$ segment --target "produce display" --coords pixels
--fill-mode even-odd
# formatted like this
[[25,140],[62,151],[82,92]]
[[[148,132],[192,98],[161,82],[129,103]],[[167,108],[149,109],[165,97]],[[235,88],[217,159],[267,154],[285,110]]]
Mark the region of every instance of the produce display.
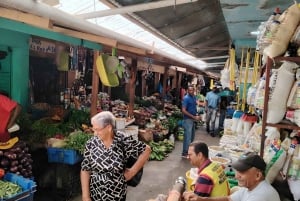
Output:
[[149,146],[150,146],[152,151],[149,159],[152,160],[156,160],[160,161],[167,157],[168,153],[169,153],[173,150],[175,146],[174,142],[171,141],[167,139],[165,139],[165,140],[157,142],[151,141],[149,142]]
[[29,152],[29,148],[25,142],[23,141],[18,141],[12,148],[4,150],[0,150],[0,168],[4,169],[6,171],[4,172],[9,172],[21,175],[26,178],[28,178],[32,177],[32,165],[33,161],[30,153]]
[[0,180],[0,199],[6,199],[11,197],[17,194],[18,193],[22,192],[22,190],[21,186],[18,185],[8,181],[4,181]]
[[66,136],[67,137],[61,136],[56,136],[47,140],[47,146],[50,147],[57,148],[72,149],[77,151],[81,154],[83,154],[86,142],[92,137],[92,133],[88,133],[81,131],[75,131]]

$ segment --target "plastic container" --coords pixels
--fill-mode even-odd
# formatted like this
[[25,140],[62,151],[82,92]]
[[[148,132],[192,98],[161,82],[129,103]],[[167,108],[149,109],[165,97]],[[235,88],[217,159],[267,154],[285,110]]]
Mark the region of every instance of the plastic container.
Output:
[[16,184],[22,187],[22,192],[16,194],[6,199],[4,199],[0,198],[0,201],[33,201],[34,193],[36,192],[36,188],[37,186],[35,182],[29,179],[22,177],[22,176],[11,173],[6,173],[4,176],[3,180],[6,181],[8,181]]
[[189,191],[193,191],[194,189],[195,179],[196,181],[197,177],[195,178],[193,174],[191,174],[191,170],[190,170],[186,172],[186,190]]
[[116,118],[116,129],[119,130],[125,129],[125,125],[126,119],[124,118]]
[[77,150],[67,149],[55,148],[49,147],[48,149],[47,147],[48,158],[48,162],[51,163],[60,163],[72,165],[82,160],[83,156],[76,151]]

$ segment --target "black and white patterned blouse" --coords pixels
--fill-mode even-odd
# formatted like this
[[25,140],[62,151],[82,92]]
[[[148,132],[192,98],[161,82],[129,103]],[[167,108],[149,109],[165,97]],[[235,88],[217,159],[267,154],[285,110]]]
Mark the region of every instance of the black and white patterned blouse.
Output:
[[84,158],[81,164],[81,170],[91,172],[90,183],[90,191],[91,197],[93,201],[120,201],[125,200],[126,194],[127,185],[125,181],[124,172],[124,164],[126,160],[130,155],[136,158],[144,151],[146,147],[145,143],[136,140],[131,136],[124,136],[124,133],[118,131],[115,135],[112,145],[108,148],[105,147],[103,143],[99,138],[95,136],[90,139],[86,144],[84,155],[83,154]]

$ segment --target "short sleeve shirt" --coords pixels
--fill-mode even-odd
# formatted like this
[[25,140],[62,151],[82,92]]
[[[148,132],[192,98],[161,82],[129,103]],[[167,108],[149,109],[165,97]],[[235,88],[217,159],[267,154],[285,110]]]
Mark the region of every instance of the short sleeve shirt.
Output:
[[211,91],[209,92],[208,92],[205,99],[207,102],[207,106],[214,109],[217,109],[219,105],[220,101],[220,96],[212,91]]
[[[187,112],[188,112],[193,115],[196,115],[197,111],[196,105],[197,107],[196,97],[194,96],[192,96],[188,94],[184,96],[182,103],[182,107],[185,107]],[[185,115],[184,114],[184,119],[188,119],[189,117]]]
[[115,135],[112,145],[107,149],[102,142],[98,137],[94,136],[87,142],[84,154],[84,158],[81,164],[81,170],[87,171],[91,172],[90,188],[91,196],[92,200],[99,201],[112,201],[110,200],[119,201],[125,198],[127,185],[125,181],[124,172],[125,166],[125,162],[129,156],[136,158],[145,150],[146,144],[140,141],[136,140],[131,136],[123,137],[124,133],[118,131]]
[[258,201],[256,200],[263,201],[280,201],[280,198],[278,192],[265,180],[261,182],[251,191],[250,191],[246,188],[242,187],[242,188],[231,195],[230,196],[231,200],[234,201]]

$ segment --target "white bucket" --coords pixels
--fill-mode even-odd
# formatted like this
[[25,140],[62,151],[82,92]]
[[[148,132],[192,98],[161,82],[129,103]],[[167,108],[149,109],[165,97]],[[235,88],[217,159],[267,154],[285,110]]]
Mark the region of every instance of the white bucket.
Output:
[[127,126],[124,130],[124,131],[127,137],[128,136],[133,136],[134,139],[138,140],[138,136],[139,128],[138,126]]
[[119,130],[125,129],[125,127],[126,119],[124,118],[116,118],[116,129]]

